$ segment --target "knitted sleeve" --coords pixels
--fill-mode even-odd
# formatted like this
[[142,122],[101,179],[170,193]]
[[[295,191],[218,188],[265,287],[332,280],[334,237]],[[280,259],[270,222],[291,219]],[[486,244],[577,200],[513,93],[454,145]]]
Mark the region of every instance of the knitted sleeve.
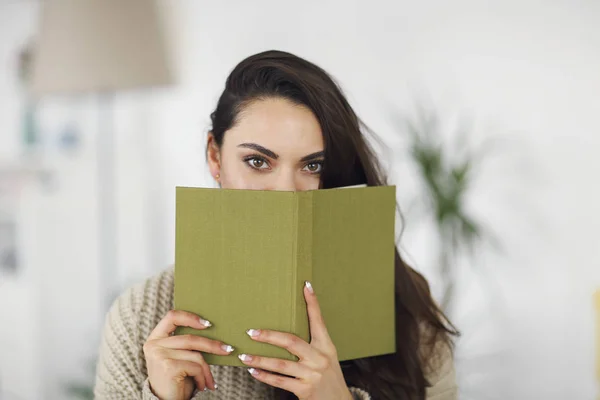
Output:
[[[120,400],[124,399],[141,400],[159,400],[151,390],[144,361],[143,348],[143,343],[156,322],[154,317],[146,311],[144,305],[149,305],[161,315],[169,306],[168,296],[157,296],[158,289],[163,286],[161,293],[171,293],[166,288],[170,287],[171,282],[169,273],[164,273],[157,279],[149,280],[143,285],[134,286],[118,298],[113,304],[106,317],[104,327],[97,366],[96,381],[94,393],[96,400]],[[191,400],[200,399],[202,394],[197,392]]]
[[147,380],[147,371],[143,349],[143,344],[162,317],[172,308],[173,290],[173,268],[168,268],[149,279],[128,289],[114,301],[105,319],[96,371],[96,380],[94,392],[96,400],[124,399],[141,400],[152,400],[156,399],[150,390],[144,390],[144,386]]
[[106,316],[100,347],[96,373],[96,380],[94,392],[96,400],[123,399],[141,400],[147,396],[142,396],[142,388],[146,378],[145,367],[141,361],[143,357],[142,344],[139,335],[139,310],[141,301],[138,297],[139,288],[134,287],[122,294],[113,304]]
[[458,396],[458,389],[457,385],[452,352],[448,346],[444,345],[445,346],[438,346],[437,354],[437,358],[434,369],[429,373],[427,378],[432,385],[426,389],[426,400],[457,400]]

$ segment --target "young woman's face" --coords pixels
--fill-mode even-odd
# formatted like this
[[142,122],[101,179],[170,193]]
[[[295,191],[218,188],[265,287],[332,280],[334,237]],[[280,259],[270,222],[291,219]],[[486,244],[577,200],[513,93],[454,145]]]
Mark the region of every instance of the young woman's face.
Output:
[[294,104],[287,100],[275,99],[257,100],[246,107],[239,115],[237,124],[225,133],[221,148],[217,149],[214,139],[210,134],[208,140],[208,157],[211,174],[220,183],[222,188],[296,191],[318,189],[324,160],[323,155],[324,147],[321,129],[316,117],[308,108]]

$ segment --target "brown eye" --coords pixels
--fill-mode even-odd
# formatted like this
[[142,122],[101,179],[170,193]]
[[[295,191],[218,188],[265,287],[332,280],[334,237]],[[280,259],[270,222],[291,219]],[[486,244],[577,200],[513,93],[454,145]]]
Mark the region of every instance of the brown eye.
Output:
[[308,164],[305,167],[306,170],[311,173],[320,173],[322,169],[322,163],[320,162],[312,162]]
[[270,168],[269,167],[267,161],[259,157],[251,157],[244,160],[248,165],[250,167],[254,169],[258,169],[262,170]]

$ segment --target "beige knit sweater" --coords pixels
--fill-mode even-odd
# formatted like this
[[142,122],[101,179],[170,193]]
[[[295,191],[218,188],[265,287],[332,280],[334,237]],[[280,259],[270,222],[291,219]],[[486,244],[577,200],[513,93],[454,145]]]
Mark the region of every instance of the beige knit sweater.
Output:
[[[150,389],[142,347],[151,332],[168,311],[173,308],[173,294],[174,288],[173,269],[170,268],[143,283],[130,288],[116,300],[107,315],[104,328],[97,367],[95,390],[95,399],[100,400],[116,399],[149,400],[159,400]],[[210,366],[213,376],[220,388],[216,391],[198,392],[192,400],[217,400],[274,399],[274,391],[272,387],[256,380],[242,367],[218,366]],[[433,385],[428,391],[427,400],[456,400],[457,394],[452,357],[445,357],[439,368],[429,378]],[[368,400],[370,395],[359,388],[350,388],[355,399]]]

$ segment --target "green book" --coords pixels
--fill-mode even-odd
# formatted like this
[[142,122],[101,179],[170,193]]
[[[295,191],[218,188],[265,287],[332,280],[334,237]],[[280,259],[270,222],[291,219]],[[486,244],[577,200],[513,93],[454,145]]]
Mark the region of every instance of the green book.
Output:
[[395,186],[355,187],[294,192],[195,188],[177,187],[176,193],[175,309],[193,312],[212,322],[213,326],[203,331],[185,327],[178,328],[176,334],[193,334],[219,340],[235,347],[235,351],[229,356],[205,355],[206,362],[213,365],[243,366],[237,355],[242,353],[293,360],[298,359],[282,348],[252,340],[246,333],[247,329],[269,329],[292,333],[310,342],[307,308],[303,295],[304,281],[310,281],[315,289],[328,331],[336,347],[340,361],[391,353],[395,352],[394,261]]

